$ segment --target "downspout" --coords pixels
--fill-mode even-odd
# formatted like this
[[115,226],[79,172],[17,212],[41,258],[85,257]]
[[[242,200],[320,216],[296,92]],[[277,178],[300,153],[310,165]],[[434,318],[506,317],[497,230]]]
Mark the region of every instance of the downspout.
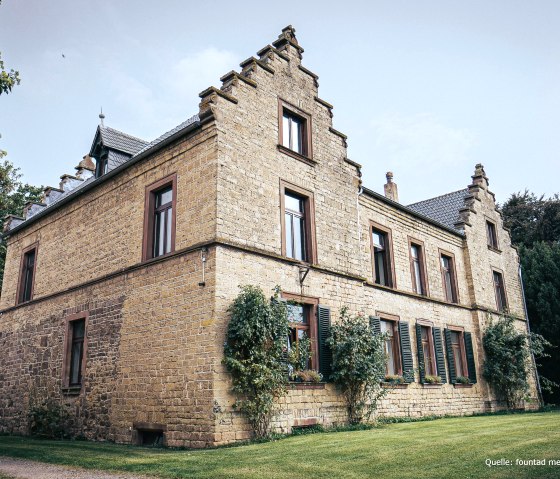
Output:
[[[522,269],[519,263],[518,272],[520,281],[523,303],[526,321],[527,330],[529,337],[529,341],[531,341],[530,337],[531,333],[529,319],[526,302],[522,273]],[[542,394],[541,386],[535,357],[531,347],[530,351],[535,374],[539,404],[541,408],[544,406],[544,402]]]

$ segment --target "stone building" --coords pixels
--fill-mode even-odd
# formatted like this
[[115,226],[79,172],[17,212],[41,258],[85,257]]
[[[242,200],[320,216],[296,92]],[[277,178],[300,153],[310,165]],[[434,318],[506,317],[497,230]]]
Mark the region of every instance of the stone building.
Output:
[[[154,141],[147,142],[102,125],[98,126],[91,149],[72,175],[62,175],[59,188],[46,187],[42,202],[26,205],[24,218],[10,217],[6,223],[8,250],[0,306],[0,431],[26,433],[28,405],[50,396],[70,406],[76,431],[90,439],[148,443],[160,438],[170,446],[204,447],[249,438],[248,424],[233,409],[229,378],[221,362],[229,307],[243,284],[254,284],[269,292],[279,284],[285,297],[297,303],[290,308],[294,341],[299,334],[310,336],[313,352],[310,367],[327,372],[329,364],[324,338],[343,305],[370,318],[374,329],[389,332],[387,374],[403,376],[406,382],[390,390],[378,408],[381,415],[471,414],[501,407],[482,376],[483,352],[480,335],[488,319],[506,309],[526,328],[517,255],[505,230],[483,167],[477,164],[471,183],[463,190],[407,206],[400,204],[392,173],[388,173],[384,196],[362,186],[360,165],[347,158],[346,136],[333,128],[333,106],[318,96],[318,76],[301,65],[303,51],[292,27],[285,28],[276,41],[241,63],[241,71],[224,74],[221,87],[201,91],[199,113]],[[347,418],[343,400],[331,383],[291,384],[273,424],[280,432],[317,423],[327,425],[343,422]],[[426,376],[440,377],[442,383],[430,384]]]

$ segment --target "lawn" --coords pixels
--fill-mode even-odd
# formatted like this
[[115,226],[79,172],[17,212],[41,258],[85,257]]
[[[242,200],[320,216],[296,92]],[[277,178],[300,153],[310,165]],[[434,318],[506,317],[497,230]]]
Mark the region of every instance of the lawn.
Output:
[[[393,424],[371,430],[294,436],[272,442],[235,447],[206,450],[179,450],[151,449],[102,443],[36,440],[14,437],[0,437],[0,454],[58,464],[108,470],[150,474],[167,478],[259,478],[368,478],[372,477],[395,478],[555,478],[560,477],[560,466],[515,466],[515,460],[547,459],[560,461],[560,411],[540,413],[485,416],[442,419],[433,421]],[[502,459],[513,461],[514,465],[489,467],[485,463],[488,459],[494,461]]]

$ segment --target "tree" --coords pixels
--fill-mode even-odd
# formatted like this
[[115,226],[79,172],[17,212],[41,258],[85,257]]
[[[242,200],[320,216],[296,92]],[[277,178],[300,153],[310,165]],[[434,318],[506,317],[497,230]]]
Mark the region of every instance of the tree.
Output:
[[363,421],[367,421],[375,410],[379,399],[385,394],[386,390],[382,388],[381,383],[384,379],[385,375],[386,360],[383,346],[385,338],[383,334],[374,334],[363,316],[350,316],[346,308],[342,308],[340,314],[340,321],[331,327],[331,335],[327,342],[332,351],[332,371],[331,378],[341,389],[346,400],[349,422],[351,424],[357,424]]
[[8,71],[4,68],[4,63],[1,58],[1,52],[0,55],[0,95],[3,93],[7,94],[11,92],[13,87],[17,84],[20,84],[19,72],[12,69]]
[[230,308],[231,318],[228,326],[223,361],[232,377],[233,391],[240,396],[235,405],[245,414],[252,426],[257,438],[266,437],[269,433],[275,400],[285,394],[288,376],[285,358],[288,333],[288,322],[286,304],[278,300],[279,288],[276,288],[274,297],[270,300],[266,298],[262,290],[254,286],[244,286]]
[[[37,187],[21,182],[21,177],[20,170],[9,161],[5,159],[0,162],[0,232],[3,231],[5,217],[10,214],[21,216],[26,203],[30,201],[39,201],[42,194],[43,187]],[[6,239],[2,236],[0,240],[0,284],[2,283],[5,263],[6,251]],[[0,159],[4,156],[0,152]]]
[[510,230],[512,243],[518,246],[522,245],[530,247],[535,243],[539,241],[551,242],[560,241],[560,197],[556,194],[546,200],[543,195],[538,197],[533,193],[526,190],[522,193],[518,192],[511,195],[501,208],[504,219],[504,225]]
[[[560,197],[556,194],[549,198],[542,196],[538,197],[533,193],[526,190],[511,195],[501,208],[505,226],[510,229],[513,244],[518,246],[523,275],[528,316],[533,331],[540,334],[552,344],[549,357],[543,358],[538,368],[542,383],[547,384],[549,380],[560,384],[560,372],[557,365],[560,361]],[[548,389],[543,390],[543,396],[546,402],[560,402],[560,388]]]
[[490,321],[483,334],[483,345],[486,356],[483,371],[483,376],[494,389],[497,395],[505,400],[509,409],[520,407],[522,401],[529,391],[528,377],[532,369],[531,354],[541,358],[544,354],[544,349],[550,344],[541,336],[534,333],[530,335],[517,330],[514,325],[514,317],[504,316],[495,321]]
[[[549,356],[541,359],[538,369],[546,384],[548,379],[555,383],[560,383],[560,370],[558,366],[560,359],[560,246],[559,242],[553,243],[539,242],[534,244],[532,248],[520,247],[520,254],[526,298],[527,309],[532,331],[541,334],[553,345]],[[560,396],[558,389],[547,388],[543,392],[544,399],[548,402],[559,402]]]

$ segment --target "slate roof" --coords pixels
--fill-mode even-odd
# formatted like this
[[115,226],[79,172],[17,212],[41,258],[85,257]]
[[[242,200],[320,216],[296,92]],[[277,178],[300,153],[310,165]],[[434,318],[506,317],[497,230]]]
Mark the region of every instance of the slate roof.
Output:
[[109,127],[101,126],[101,124],[98,128],[104,146],[108,148],[117,150],[126,153],[130,155],[134,155],[144,148],[149,142],[127,134]]
[[459,218],[459,210],[464,207],[464,200],[468,193],[468,189],[461,190],[445,194],[440,196],[415,203],[407,206],[410,209],[448,227],[462,233],[462,229],[455,226]]
[[140,150],[136,152],[134,156],[136,156],[151,148],[157,144],[172,136],[188,126],[196,122],[200,121],[199,116],[195,114],[190,118],[162,135],[156,139],[151,142],[147,144]]

